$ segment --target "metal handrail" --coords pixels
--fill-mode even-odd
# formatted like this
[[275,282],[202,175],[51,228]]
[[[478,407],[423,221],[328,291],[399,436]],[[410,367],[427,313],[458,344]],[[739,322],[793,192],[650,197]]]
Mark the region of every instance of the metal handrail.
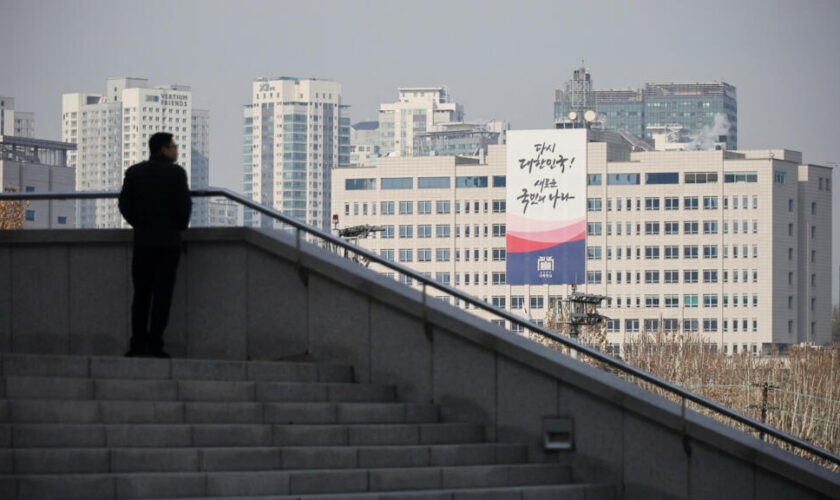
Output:
[[[404,265],[385,259],[371,251],[350,243],[334,235],[291,218],[274,209],[267,207],[225,188],[210,188],[189,191],[193,197],[221,196],[296,228],[297,247],[300,248],[302,231],[327,241],[416,280],[423,284],[424,304],[426,299],[426,287],[430,286],[502,318],[523,326],[544,337],[560,343],[622,372],[643,380],[682,398],[683,418],[686,400],[690,401],[727,417],[751,428],[756,432],[776,438],[791,445],[840,466],[840,456],[797,437],[734,410],[642,370],[627,363],[574,340],[560,335],[542,326],[530,322],[447,285],[439,283]],[[117,198],[120,193],[104,191],[88,191],[84,192],[52,192],[0,193],[0,200],[55,200]]]

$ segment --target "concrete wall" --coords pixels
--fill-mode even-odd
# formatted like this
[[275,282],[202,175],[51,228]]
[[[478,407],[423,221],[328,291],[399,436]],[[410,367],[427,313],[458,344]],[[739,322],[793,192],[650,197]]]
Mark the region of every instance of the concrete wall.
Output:
[[[307,358],[353,364],[357,380],[396,384],[401,400],[439,403],[444,420],[484,422],[490,441],[527,441],[532,459],[571,464],[576,481],[610,481],[617,485],[624,498],[840,498],[839,476],[689,410],[684,421],[679,407],[600,370],[582,364],[431,298],[425,307],[420,293],[306,244],[299,254],[287,236],[239,228],[189,230],[178,276],[171,320],[166,336],[167,348],[173,355],[198,358],[251,359]],[[126,350],[129,331],[130,278],[130,232],[110,230],[0,232],[0,351],[120,355]],[[542,449],[542,419],[559,416],[574,419],[574,451],[560,452]]]

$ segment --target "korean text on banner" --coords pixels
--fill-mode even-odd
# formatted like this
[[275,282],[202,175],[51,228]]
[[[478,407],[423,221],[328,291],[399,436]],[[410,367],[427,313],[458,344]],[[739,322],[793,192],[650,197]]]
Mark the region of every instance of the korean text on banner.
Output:
[[507,138],[507,278],[509,284],[577,284],[585,282],[585,264],[587,131],[583,129],[566,130],[536,130],[508,131]]

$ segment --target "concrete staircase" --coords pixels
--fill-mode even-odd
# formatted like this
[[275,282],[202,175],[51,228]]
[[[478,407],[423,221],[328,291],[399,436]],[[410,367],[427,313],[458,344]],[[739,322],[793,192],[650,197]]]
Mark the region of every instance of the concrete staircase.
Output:
[[354,383],[351,367],[297,362],[245,362],[3,354],[0,395],[0,499],[58,499],[167,498],[388,499],[614,499],[614,486],[603,484],[573,484],[569,466],[547,463],[529,463],[526,445],[486,442],[482,424],[441,422],[436,406],[400,403],[393,386]]

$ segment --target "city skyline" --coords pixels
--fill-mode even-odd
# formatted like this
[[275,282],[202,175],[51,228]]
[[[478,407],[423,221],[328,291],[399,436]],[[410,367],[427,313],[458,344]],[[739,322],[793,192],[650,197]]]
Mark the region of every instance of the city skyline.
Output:
[[[352,121],[375,120],[380,103],[392,102],[400,86],[447,86],[455,101],[463,104],[467,120],[503,119],[514,129],[551,128],[554,95],[581,61],[592,71],[595,88],[637,88],[648,82],[726,81],[738,88],[740,149],[785,148],[802,151],[806,162],[824,164],[840,161],[840,146],[834,138],[840,114],[840,65],[835,64],[840,35],[832,24],[840,15],[840,4],[831,1],[706,3],[703,9],[664,2],[596,3],[586,6],[534,1],[519,5],[428,2],[421,6],[372,2],[315,2],[309,5],[269,2],[147,2],[137,3],[22,1],[3,0],[0,39],[7,49],[0,57],[4,70],[0,93],[15,98],[18,109],[35,112],[35,137],[59,140],[62,92],[100,92],[101,82],[108,77],[141,76],[151,81],[191,85],[197,108],[209,109],[212,119],[210,142],[211,184],[241,190],[241,108],[250,102],[250,84],[255,78],[281,75],[333,79],[341,83]],[[838,220],[834,221],[833,295],[837,302]]]

